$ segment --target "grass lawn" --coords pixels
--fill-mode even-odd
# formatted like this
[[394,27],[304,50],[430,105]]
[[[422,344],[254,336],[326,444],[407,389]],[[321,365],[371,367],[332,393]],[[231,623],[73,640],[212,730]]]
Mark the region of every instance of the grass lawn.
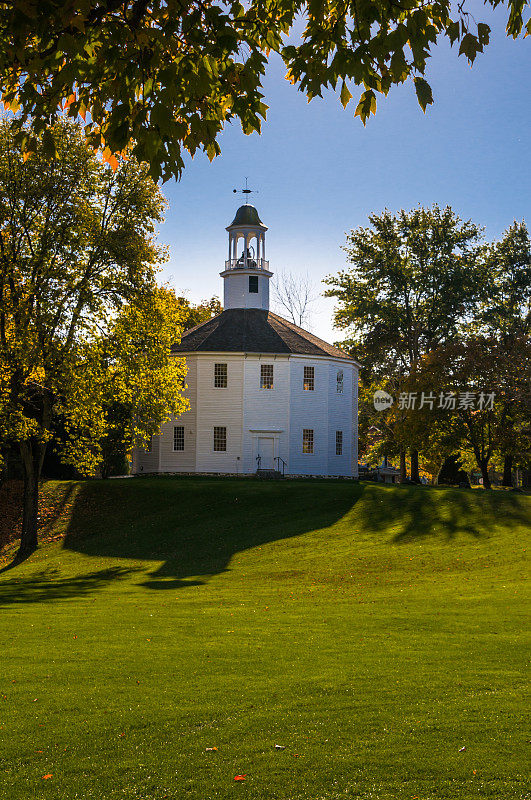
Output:
[[0,574],[0,796],[3,800],[58,799],[132,800],[252,798],[256,800],[452,800],[527,798],[529,737],[524,728],[526,636],[525,559],[531,516],[531,497],[522,494],[319,481],[268,482],[161,478],[47,484],[46,500],[62,507],[49,535],[64,538],[41,547],[28,562]]

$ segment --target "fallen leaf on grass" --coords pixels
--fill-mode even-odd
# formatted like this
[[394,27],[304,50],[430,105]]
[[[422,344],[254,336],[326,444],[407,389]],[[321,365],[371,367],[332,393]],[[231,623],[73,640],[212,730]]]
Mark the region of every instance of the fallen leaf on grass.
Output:
[[247,775],[245,774],[241,775],[237,775],[234,777],[234,781],[243,781],[246,779]]
[[216,747],[207,747],[204,749],[208,752],[212,751],[216,751],[219,749]]
[[52,778],[52,774],[47,774],[41,777],[43,778],[41,779],[46,780]]

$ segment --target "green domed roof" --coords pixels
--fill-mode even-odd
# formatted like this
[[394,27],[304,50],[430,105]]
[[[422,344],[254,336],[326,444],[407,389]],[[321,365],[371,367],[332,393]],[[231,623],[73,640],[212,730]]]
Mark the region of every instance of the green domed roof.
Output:
[[263,224],[260,219],[256,208],[251,205],[243,205],[238,208],[234,219],[228,227],[244,225],[263,226]]

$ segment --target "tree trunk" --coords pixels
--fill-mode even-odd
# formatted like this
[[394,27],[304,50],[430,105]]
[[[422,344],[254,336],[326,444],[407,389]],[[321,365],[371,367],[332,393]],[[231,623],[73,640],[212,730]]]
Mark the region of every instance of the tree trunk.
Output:
[[405,450],[400,450],[400,483],[406,483],[407,479],[406,456]]
[[504,461],[503,480],[502,485],[506,487],[513,487],[512,471],[513,467],[513,455],[505,455]]
[[410,453],[411,461],[411,480],[416,483],[420,483],[419,466],[418,455],[418,450],[411,449]]
[[38,541],[39,482],[46,446],[41,442],[27,440],[20,443],[20,449],[24,473],[23,514],[22,532],[19,550],[16,559],[21,560],[32,554],[37,547]]
[[491,484],[489,474],[488,461],[485,459],[481,459],[479,464],[483,480],[483,485],[484,489],[491,489]]

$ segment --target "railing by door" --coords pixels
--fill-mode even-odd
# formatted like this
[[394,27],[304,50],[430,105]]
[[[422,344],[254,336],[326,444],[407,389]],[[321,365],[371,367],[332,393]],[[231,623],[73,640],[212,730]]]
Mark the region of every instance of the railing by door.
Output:
[[[285,469],[287,465],[285,461],[280,457],[278,456],[273,460],[277,462],[277,470],[278,472],[282,471],[282,474],[283,478],[285,475]],[[281,469],[281,463],[282,465],[282,470]]]

